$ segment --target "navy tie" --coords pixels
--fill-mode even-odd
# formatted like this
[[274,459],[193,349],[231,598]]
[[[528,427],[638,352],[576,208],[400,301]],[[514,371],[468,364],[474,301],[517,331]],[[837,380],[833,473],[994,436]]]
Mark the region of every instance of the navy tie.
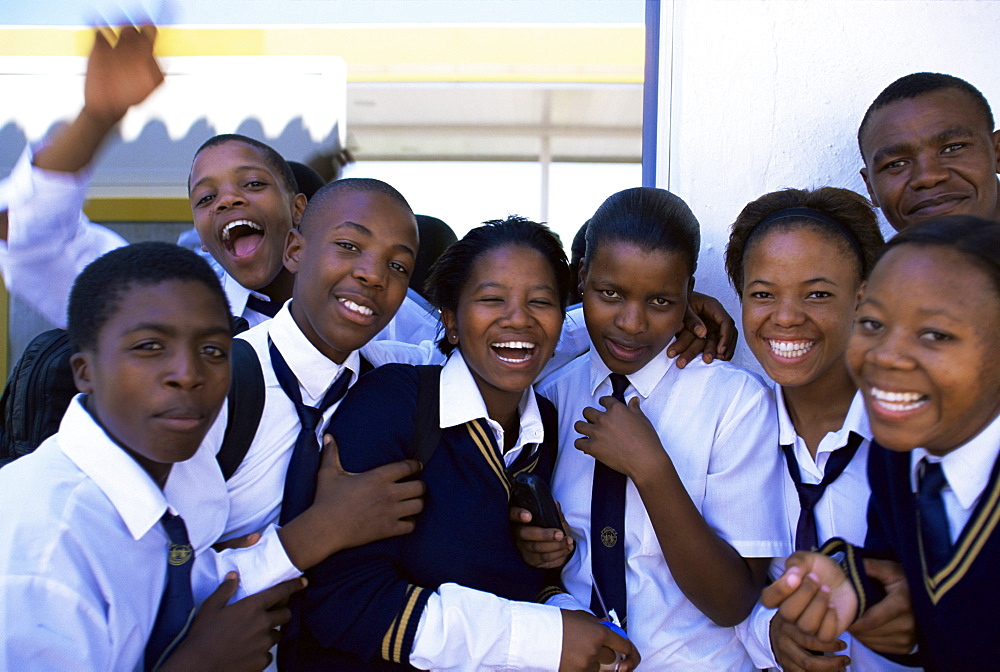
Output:
[[328,389],[318,407],[312,407],[303,403],[298,381],[274,344],[270,341],[269,348],[273,368],[280,386],[295,406],[302,427],[295,443],[286,476],[279,524],[283,526],[306,510],[315,501],[316,479],[320,462],[320,445],[317,439],[316,431],[324,412],[343,397],[347,390],[352,374],[346,367]]
[[853,458],[864,439],[855,432],[851,432],[847,444],[833,452],[828,459],[822,480],[817,484],[802,484],[800,470],[791,444],[781,446],[786,458],[786,465],[797,492],[800,505],[800,512],[796,527],[795,542],[795,550],[813,551],[819,547],[817,528],[814,509],[822,497],[827,487],[839,477]]
[[[614,611],[623,629],[627,630],[627,598],[625,576],[626,565],[624,529],[627,477],[598,461],[595,461],[591,508],[591,531],[592,569],[594,581],[598,584],[608,612]],[[611,373],[610,378],[613,390],[612,397],[625,404],[624,393],[629,384],[627,377],[621,374]],[[591,610],[600,616],[604,617],[596,591],[592,590]]]
[[929,573],[934,573],[944,566],[952,554],[952,545],[948,520],[941,492],[947,481],[940,462],[931,462],[925,459],[921,463],[918,490],[916,499],[919,514],[920,540]]
[[145,669],[150,670],[156,669],[186,633],[194,612],[194,602],[191,583],[191,571],[194,559],[194,552],[190,544],[185,525],[181,517],[172,515],[168,511],[161,517],[161,523],[169,538],[170,542],[168,557],[166,582],[155,622],[145,650]]
[[251,294],[248,297],[246,305],[249,309],[272,318],[279,312],[283,304],[277,301],[266,301]]

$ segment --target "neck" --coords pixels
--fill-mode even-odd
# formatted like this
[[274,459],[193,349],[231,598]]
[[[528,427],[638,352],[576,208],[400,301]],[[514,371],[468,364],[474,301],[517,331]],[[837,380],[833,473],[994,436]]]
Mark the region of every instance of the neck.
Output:
[[837,363],[829,371],[811,383],[796,387],[782,387],[782,392],[786,407],[797,434],[805,440],[811,455],[815,458],[820,440],[829,432],[839,430],[843,424],[857,390],[849,375],[845,364]]
[[339,365],[343,364],[352,351],[345,352],[335,349],[328,344],[320,337],[303,311],[299,301],[293,300],[290,305],[289,310],[292,317],[297,327],[316,350],[335,363]]
[[286,268],[283,267],[271,282],[271,283],[255,291],[263,294],[273,301],[283,304],[287,300],[292,297],[292,293],[294,281],[294,275],[289,272]]
[[147,458],[132,450],[114,436],[103,423],[93,401],[93,395],[87,394],[84,401],[84,407],[109,438],[143,468],[160,490],[164,489],[173,464],[156,462]]

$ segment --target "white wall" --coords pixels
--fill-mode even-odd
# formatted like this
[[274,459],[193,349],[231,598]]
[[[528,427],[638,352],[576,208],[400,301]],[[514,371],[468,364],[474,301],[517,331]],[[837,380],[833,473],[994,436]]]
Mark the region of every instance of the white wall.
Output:
[[[862,165],[855,139],[858,125],[868,105],[883,88],[902,75],[920,71],[944,72],[966,79],[982,91],[998,113],[1000,109],[1000,72],[997,68],[1000,2],[987,0],[889,1],[827,0],[664,0],[661,6],[657,184],[678,194],[689,203],[702,224],[703,240],[697,288],[722,299],[739,323],[739,303],[725,277],[722,262],[730,224],[745,204],[763,194],[784,187],[810,188],[827,185],[850,188],[866,195],[858,170]],[[754,362],[742,343],[738,363]]]

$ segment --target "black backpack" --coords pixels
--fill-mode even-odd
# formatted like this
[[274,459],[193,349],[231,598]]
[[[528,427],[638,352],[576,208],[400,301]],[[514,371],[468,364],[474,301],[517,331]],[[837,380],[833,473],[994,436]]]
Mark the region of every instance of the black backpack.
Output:
[[[43,441],[57,432],[62,418],[72,399],[77,393],[69,360],[73,352],[66,330],[54,329],[39,334],[32,340],[14,366],[0,399],[0,467],[35,450]],[[232,382],[228,398],[228,421],[222,446],[217,456],[224,477],[228,480],[242,461],[256,433],[264,405],[264,382],[259,359],[249,343],[241,339],[234,339],[232,353]],[[246,322],[238,317],[236,331],[241,331]]]

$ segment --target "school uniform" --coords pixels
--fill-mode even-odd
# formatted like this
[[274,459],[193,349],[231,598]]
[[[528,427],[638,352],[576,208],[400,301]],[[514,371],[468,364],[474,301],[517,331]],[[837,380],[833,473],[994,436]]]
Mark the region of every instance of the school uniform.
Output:
[[[0,273],[9,292],[20,298],[57,327],[65,327],[68,298],[74,279],[84,267],[99,256],[128,243],[124,238],[107,228],[93,223],[83,213],[82,209],[90,179],[90,168],[71,173],[39,169],[31,163],[35,148],[28,144],[0,192],[0,209],[8,208],[8,241],[0,241]],[[434,337],[438,323],[436,314],[430,313],[407,297],[391,322],[374,338],[399,340],[416,343]],[[252,328],[270,319],[280,307],[263,294],[246,288],[224,273],[221,279],[233,314],[244,317]]]
[[[561,612],[553,607],[530,603],[546,586],[545,573],[525,565],[514,545],[508,515],[509,480],[519,471],[531,470],[547,479],[552,470],[553,445],[541,445],[547,421],[555,434],[554,409],[528,389],[520,402],[520,429],[514,448],[502,454],[503,428],[488,418],[484,402],[460,352],[455,352],[442,369],[440,381],[440,444],[420,475],[427,487],[424,511],[417,517],[415,532],[335,554],[309,572],[310,583],[303,600],[304,630],[295,669],[454,669],[557,670],[561,651]],[[416,368],[391,364],[369,373],[353,388],[333,418],[331,430],[337,440],[344,469],[359,472],[414,455],[414,428],[418,389]]]
[[[640,396],[642,409],[652,423],[692,501],[709,526],[745,558],[785,556],[792,549],[787,523],[780,506],[759,507],[760,496],[781,491],[784,467],[779,458],[774,403],[770,392],[754,375],[723,362],[706,364],[698,358],[679,370],[664,352],[655,356],[643,369],[629,376],[625,399]],[[671,577],[653,527],[634,483],[626,484],[624,531],[628,635],[643,656],[643,666],[653,670],[750,670],[754,668],[734,629],[718,627],[685,597]],[[560,448],[552,488],[571,529],[577,547],[562,573],[565,588],[583,605],[591,604],[592,585],[591,506],[595,459],[573,447],[579,435],[573,427],[587,406],[602,409],[597,400],[611,394],[610,371],[594,349],[545,380],[538,390],[559,408]]]
[[[834,537],[840,537],[856,545],[862,545],[867,532],[867,504],[871,491],[868,483],[867,462],[872,435],[861,392],[855,394],[841,429],[827,433],[821,440],[814,460],[805,442],[797,433],[790,417],[780,385],[772,384],[776,401],[780,446],[791,446],[801,482],[807,484],[818,484],[822,481],[834,452],[846,447],[854,434],[861,439],[857,451],[842,472],[825,490],[813,509],[819,543]],[[777,610],[764,607],[758,603],[750,617],[736,628],[755,665],[760,668],[778,668],[768,639],[770,622]],[[840,652],[851,657],[852,663],[847,668],[848,672],[882,671],[889,672],[912,672],[915,668],[889,661],[866,647],[847,632],[839,638],[848,646]],[[783,482],[784,508],[790,530],[795,531],[801,509],[799,498],[784,457],[780,457],[785,465]],[[769,571],[773,579],[784,573],[784,558],[777,558]]]
[[[916,620],[920,655],[927,671],[962,671],[988,668],[1000,655],[1000,642],[995,635],[1000,629],[1000,580],[996,577],[1000,559],[1000,445],[1000,415],[975,438],[939,459],[920,448],[908,452],[895,452],[873,444],[869,461],[869,476],[872,488],[868,535],[865,546],[865,556],[897,559],[905,570]],[[953,549],[941,567],[932,570],[925,547],[932,543],[920,529],[917,498],[924,461],[939,463],[946,479],[941,495]]]
[[213,592],[231,569],[242,574],[237,598],[247,595],[248,583],[271,585],[288,577],[279,574],[251,576],[252,567],[239,562],[244,549],[214,553],[209,546],[216,541],[226,516],[225,490],[213,453],[203,445],[191,459],[173,466],[163,492],[131,456],[113,441],[83,407],[81,394],[71,403],[57,433],[32,453],[0,469],[0,660],[0,670],[142,670],[144,649],[153,627],[165,585],[170,541],[159,519],[168,511],[183,518],[195,557],[191,580],[195,605]]
[[[333,381],[346,371],[352,385],[357,381],[360,369],[360,355],[353,351],[342,364],[335,363],[315,348],[295,323],[287,302],[274,318],[238,336],[250,343],[259,358],[264,381],[265,401],[257,431],[240,465],[226,483],[229,495],[229,514],[224,539],[239,536],[276,526],[279,519],[289,463],[301,426],[295,405],[279,384],[272,360],[270,347],[272,342],[297,380],[303,404],[316,407]],[[223,409],[206,440],[214,446],[221,446],[227,420],[227,407]],[[338,406],[336,401],[324,413],[316,431],[316,449],[320,451],[322,431]]]

